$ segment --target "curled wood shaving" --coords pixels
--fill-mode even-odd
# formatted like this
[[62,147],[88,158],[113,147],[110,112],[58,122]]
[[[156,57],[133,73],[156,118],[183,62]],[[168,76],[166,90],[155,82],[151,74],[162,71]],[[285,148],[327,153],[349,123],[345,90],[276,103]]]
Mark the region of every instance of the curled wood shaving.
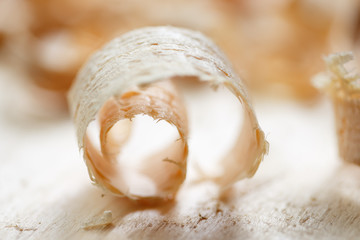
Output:
[[342,158],[346,161],[360,164],[360,151],[359,147],[360,141],[360,116],[360,76],[355,70],[349,71],[345,64],[354,61],[354,56],[352,52],[341,52],[339,53],[331,54],[324,59],[328,69],[328,73],[321,73],[314,77],[313,81],[315,86],[325,91],[332,99],[334,109],[337,131],[339,153]]
[[[84,150],[84,158],[89,170],[90,177],[101,186],[118,196],[125,196],[136,199],[145,197],[127,192],[127,187],[120,172],[116,168],[113,156],[118,154],[122,144],[126,139],[126,133],[119,139],[115,140],[109,135],[115,123],[122,119],[130,119],[139,114],[146,114],[157,120],[164,120],[175,126],[181,139],[160,153],[163,165],[161,167],[149,166],[143,167],[143,174],[151,177],[157,184],[157,191],[148,197],[165,199],[174,197],[185,176],[187,153],[187,133],[188,135],[186,112],[176,90],[170,80],[176,78],[195,78],[212,86],[223,85],[231,91],[243,105],[245,114],[242,130],[234,147],[223,160],[224,175],[213,180],[223,187],[230,185],[241,178],[250,177],[255,173],[264,155],[267,151],[268,146],[249,101],[245,87],[240,79],[233,70],[223,54],[213,42],[198,32],[172,27],[152,27],[135,30],[113,40],[92,56],[79,73],[70,91],[69,98],[70,107],[77,133],[79,148]],[[100,129],[101,150],[97,150],[87,136],[87,127],[94,120],[100,112]]]

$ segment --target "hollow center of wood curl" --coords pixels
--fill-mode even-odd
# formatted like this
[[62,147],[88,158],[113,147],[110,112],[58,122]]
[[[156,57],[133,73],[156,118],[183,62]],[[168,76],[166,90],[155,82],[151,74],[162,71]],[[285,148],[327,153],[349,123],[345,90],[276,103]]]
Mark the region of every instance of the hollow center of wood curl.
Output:
[[236,142],[242,128],[244,117],[244,112],[242,104],[239,101],[225,86],[219,85],[215,90],[207,83],[194,80],[185,80],[181,79],[175,82],[181,91],[185,102],[189,121],[189,137],[188,141],[189,149],[188,163],[189,161],[188,177],[191,179],[199,177],[199,172],[211,176],[215,177],[224,175],[224,170],[221,162],[233,148]]
[[[184,100],[189,122],[189,136],[188,140],[189,149],[187,174],[190,181],[199,178],[204,173],[208,176],[217,177],[225,174],[221,162],[228,153],[235,145],[241,129],[244,116],[242,104],[225,86],[220,86],[216,89],[211,88],[208,83],[203,83],[196,80],[174,80]],[[132,125],[130,134],[120,147],[120,151],[116,158],[116,162],[112,164],[118,174],[111,176],[111,184],[126,194],[147,197],[155,196],[158,192],[157,185],[160,179],[155,179],[158,175],[161,180],[164,168],[162,164],[170,164],[174,157],[169,155],[169,151],[161,151],[173,143],[175,149],[184,149],[180,146],[176,146],[176,142],[181,144],[180,137],[176,127],[163,120],[158,121],[147,115],[137,115],[131,121],[127,119],[118,121],[108,133],[117,137],[122,138],[122,130]],[[94,121],[90,124],[88,129],[89,136],[95,147],[100,150],[99,133],[99,128]],[[177,151],[171,151],[172,156]]]

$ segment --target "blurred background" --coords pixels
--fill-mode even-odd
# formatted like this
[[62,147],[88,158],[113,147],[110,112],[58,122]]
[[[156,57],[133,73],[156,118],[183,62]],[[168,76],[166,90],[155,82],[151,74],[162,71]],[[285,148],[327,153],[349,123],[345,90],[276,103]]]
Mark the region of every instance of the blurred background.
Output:
[[[19,105],[27,112],[36,111],[41,114],[59,114],[67,111],[66,94],[79,69],[90,54],[111,39],[135,28],[146,26],[169,25],[184,27],[201,31],[213,39],[227,55],[240,75],[248,85],[251,91],[267,95],[306,100],[313,100],[318,94],[309,81],[313,75],[324,69],[322,56],[338,50],[355,50],[359,37],[359,0],[269,0],[265,1],[259,0],[155,0],[151,1],[137,0],[0,0],[0,57],[1,69],[5,69],[11,76],[2,77],[5,87],[0,88],[3,95],[10,88],[14,91],[10,100],[12,108]],[[20,96],[26,96],[25,102],[17,103]]]

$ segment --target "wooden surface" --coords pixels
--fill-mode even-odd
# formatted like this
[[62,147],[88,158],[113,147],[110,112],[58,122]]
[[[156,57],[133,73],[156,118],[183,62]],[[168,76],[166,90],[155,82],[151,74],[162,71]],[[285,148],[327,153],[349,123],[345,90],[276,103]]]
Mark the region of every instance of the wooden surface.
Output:
[[[206,182],[196,183],[186,183],[179,193],[176,201],[157,205],[136,203],[129,200],[112,197],[91,185],[83,162],[78,152],[72,123],[64,116],[55,120],[25,116],[21,112],[26,104],[13,104],[15,91],[9,91],[10,87],[9,82],[13,75],[3,71],[0,77],[0,215],[0,239],[357,239],[360,235],[360,168],[353,165],[344,164],[338,159],[331,107],[327,100],[321,100],[312,105],[255,98],[254,105],[261,125],[265,132],[270,143],[270,152],[260,167],[254,178],[241,181],[221,196],[215,185]],[[104,210],[111,210],[114,218],[111,225],[103,229],[84,230],[80,227],[90,219],[100,216]]]

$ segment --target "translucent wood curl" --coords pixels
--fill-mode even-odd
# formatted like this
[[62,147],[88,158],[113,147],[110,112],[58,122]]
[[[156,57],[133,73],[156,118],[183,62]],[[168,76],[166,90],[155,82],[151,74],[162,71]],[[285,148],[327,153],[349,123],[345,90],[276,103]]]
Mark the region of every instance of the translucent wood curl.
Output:
[[[113,40],[92,56],[80,71],[70,91],[69,98],[69,104],[75,124],[79,148],[83,150],[83,156],[88,168],[91,179],[96,183],[118,196],[126,196],[133,199],[146,198],[172,199],[185,179],[188,148],[187,138],[188,134],[188,127],[185,109],[175,87],[171,84],[171,79],[178,78],[182,79],[195,78],[214,87],[223,85],[232,92],[242,104],[245,113],[241,132],[233,148],[221,162],[225,170],[223,176],[212,179],[224,188],[240,179],[253,176],[268,149],[268,144],[260,127],[248,98],[247,92],[241,80],[234,72],[230,64],[215,44],[199,32],[171,27],[151,27],[135,30]],[[161,164],[145,164],[140,171],[156,183],[156,191],[146,196],[129,193],[126,184],[123,180],[122,171],[117,168],[114,156],[118,154],[122,145],[127,139],[128,132],[126,127],[116,130],[116,123],[124,119],[131,119],[138,114],[145,114],[157,120],[164,120],[176,127],[180,138],[157,155],[149,157],[149,163],[155,163],[153,159],[161,160]],[[87,135],[87,127],[99,115],[101,150],[96,148]]]

